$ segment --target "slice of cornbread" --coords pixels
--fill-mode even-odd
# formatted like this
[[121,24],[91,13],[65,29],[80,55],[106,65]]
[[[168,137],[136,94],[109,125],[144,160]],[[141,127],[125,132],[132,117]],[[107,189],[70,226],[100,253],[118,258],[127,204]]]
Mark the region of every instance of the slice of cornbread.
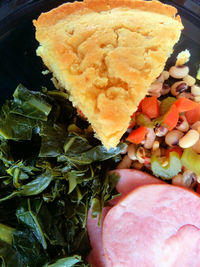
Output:
[[69,91],[71,100],[74,106],[78,107],[87,117],[98,137],[106,148],[115,147],[129,125],[130,117],[146,94],[151,84],[162,71],[168,58],[173,51],[174,44],[178,41],[183,28],[180,17],[176,15],[177,11],[174,7],[155,1],[112,0],[108,1],[100,0],[87,0],[82,2],[67,3],[40,15],[38,19],[33,22],[36,28],[36,38],[40,44],[36,54],[42,57],[44,63],[54,75],[62,87]]

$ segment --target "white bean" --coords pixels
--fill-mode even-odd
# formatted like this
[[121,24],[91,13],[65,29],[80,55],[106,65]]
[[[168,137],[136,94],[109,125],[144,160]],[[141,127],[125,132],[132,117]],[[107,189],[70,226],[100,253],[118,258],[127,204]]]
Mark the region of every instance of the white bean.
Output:
[[200,134],[200,121],[195,122],[194,124],[192,124],[191,128],[199,132]]
[[179,174],[176,176],[172,178],[172,184],[175,185],[188,188],[193,188],[195,186],[196,182],[196,176],[192,171],[188,170],[185,170],[183,174]]
[[155,140],[152,147],[152,151],[157,151],[155,150],[159,149],[160,144],[159,141],[156,140],[156,142]]
[[157,79],[157,83],[158,82],[162,83],[169,78],[169,72],[167,71],[163,71]]
[[189,130],[189,125],[185,116],[183,115],[182,114],[179,118],[176,128],[178,130],[179,130],[183,132],[185,132]]
[[192,148],[196,153],[200,153],[200,137],[197,142],[192,146]]
[[172,85],[171,90],[171,94],[174,96],[176,96],[181,93],[187,90],[188,88],[188,86],[186,82],[182,81],[177,81],[179,82],[176,82]]
[[151,87],[148,91],[149,95],[160,97],[161,93],[160,94],[162,87],[163,84],[159,82],[155,82],[151,84]]
[[182,65],[180,66],[172,66],[169,70],[169,72],[170,76],[176,79],[181,79],[185,77],[187,74],[188,76],[189,70],[188,66]]
[[174,146],[178,144],[180,138],[184,135],[183,132],[182,132],[178,130],[171,130],[173,131],[168,132],[166,136],[165,137],[165,143],[170,146]]
[[188,85],[189,86],[193,86],[195,84],[196,80],[195,78],[189,75],[186,75],[183,79]]
[[149,128],[148,131],[148,133],[147,133],[144,145],[144,148],[149,149],[151,149],[155,140],[156,136],[156,135],[153,129],[151,128]]
[[179,139],[179,146],[183,148],[188,148],[192,146],[198,141],[199,137],[199,133],[195,130],[192,129],[188,131],[183,137]]
[[194,85],[192,86],[191,87],[191,93],[195,96],[200,96],[200,86]]
[[136,154],[136,148],[135,144],[130,144],[128,147],[127,151],[128,153],[128,157],[132,160],[136,160],[137,159]]
[[120,163],[118,164],[117,169],[126,169],[131,167],[132,160],[127,156],[129,155],[125,155]]

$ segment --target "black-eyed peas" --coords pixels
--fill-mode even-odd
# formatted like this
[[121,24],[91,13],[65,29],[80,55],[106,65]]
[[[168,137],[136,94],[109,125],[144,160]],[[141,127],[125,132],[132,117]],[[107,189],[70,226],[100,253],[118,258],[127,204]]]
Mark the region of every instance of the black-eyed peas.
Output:
[[160,82],[154,82],[153,84],[152,82],[150,89],[148,90],[148,94],[152,96],[160,97],[161,95],[161,91],[163,84]]
[[184,133],[178,130],[173,130],[169,132],[168,132],[165,137],[165,143],[169,146],[174,146],[178,144],[179,143],[179,139],[182,138],[183,134],[184,136]]
[[168,131],[168,129],[163,126],[159,125],[155,127],[155,130],[154,130],[157,137],[162,137],[166,135]]
[[169,72],[164,70],[157,79],[157,82],[163,83],[166,79],[167,81],[169,77]]
[[177,81],[179,82],[176,82],[172,85],[171,90],[171,94],[174,96],[180,95],[179,94],[184,92],[188,90],[188,84],[186,82],[182,81]]
[[195,84],[196,80],[195,78],[190,75],[186,75],[183,79],[183,81],[185,81],[188,85],[189,86],[193,86]]
[[192,86],[191,87],[191,93],[195,96],[200,96],[200,86],[194,85]]
[[182,148],[188,148],[193,146],[199,139],[199,133],[195,130],[192,129],[188,131],[183,137],[179,138],[179,146]]
[[129,144],[128,147],[127,151],[128,155],[128,157],[132,160],[136,160],[137,159],[136,154],[136,145],[134,144]]
[[191,125],[191,128],[199,132],[200,134],[200,121],[199,121],[195,122],[195,123]]
[[165,95],[169,93],[171,89],[169,85],[170,84],[164,83],[163,84],[161,91],[160,90],[161,95]]
[[185,98],[189,99],[193,101],[195,100],[195,98],[193,94],[189,92],[185,92],[181,93],[175,97],[178,99],[181,98]]
[[148,128],[148,132],[145,139],[144,148],[149,149],[151,149],[155,140],[156,136],[156,135],[153,129],[152,128]]
[[185,116],[183,115],[182,114],[179,118],[176,128],[178,130],[179,130],[183,132],[187,132],[189,129],[189,125]]
[[187,170],[182,173],[184,174],[181,174],[181,173],[176,176],[172,178],[172,184],[175,185],[184,187],[188,188],[192,188],[196,185],[196,181],[197,177],[196,174],[189,170]]
[[181,79],[188,75],[189,71],[189,70],[188,66],[182,65],[180,66],[172,66],[169,70],[169,75],[174,78],[177,79]]

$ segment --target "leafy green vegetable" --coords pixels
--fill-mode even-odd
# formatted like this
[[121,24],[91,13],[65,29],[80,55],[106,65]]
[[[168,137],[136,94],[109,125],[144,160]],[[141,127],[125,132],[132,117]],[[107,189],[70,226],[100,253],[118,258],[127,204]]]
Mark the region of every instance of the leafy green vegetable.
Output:
[[[116,174],[107,172],[114,168],[121,159],[120,153],[124,150],[126,144],[120,144],[115,148],[107,151],[94,136],[86,120],[78,117],[76,111],[67,100],[68,96],[65,92],[54,91],[32,92],[20,85],[14,93],[14,99],[5,103],[0,112],[0,219],[0,236],[2,240],[0,244],[0,260],[3,266],[28,267],[49,266],[88,266],[85,259],[90,250],[90,244],[87,232],[86,225],[88,211],[91,206],[93,218],[98,216],[100,222],[102,209],[106,202],[118,195],[115,186],[119,178]],[[13,256],[8,257],[9,253]]]

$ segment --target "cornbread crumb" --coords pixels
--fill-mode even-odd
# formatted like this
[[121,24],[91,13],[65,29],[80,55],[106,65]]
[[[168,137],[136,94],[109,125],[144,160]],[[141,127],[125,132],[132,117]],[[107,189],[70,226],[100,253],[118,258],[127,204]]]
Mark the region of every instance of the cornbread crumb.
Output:
[[183,65],[189,61],[191,55],[188,49],[185,50],[179,53],[177,57],[176,64],[174,65],[179,66]]

